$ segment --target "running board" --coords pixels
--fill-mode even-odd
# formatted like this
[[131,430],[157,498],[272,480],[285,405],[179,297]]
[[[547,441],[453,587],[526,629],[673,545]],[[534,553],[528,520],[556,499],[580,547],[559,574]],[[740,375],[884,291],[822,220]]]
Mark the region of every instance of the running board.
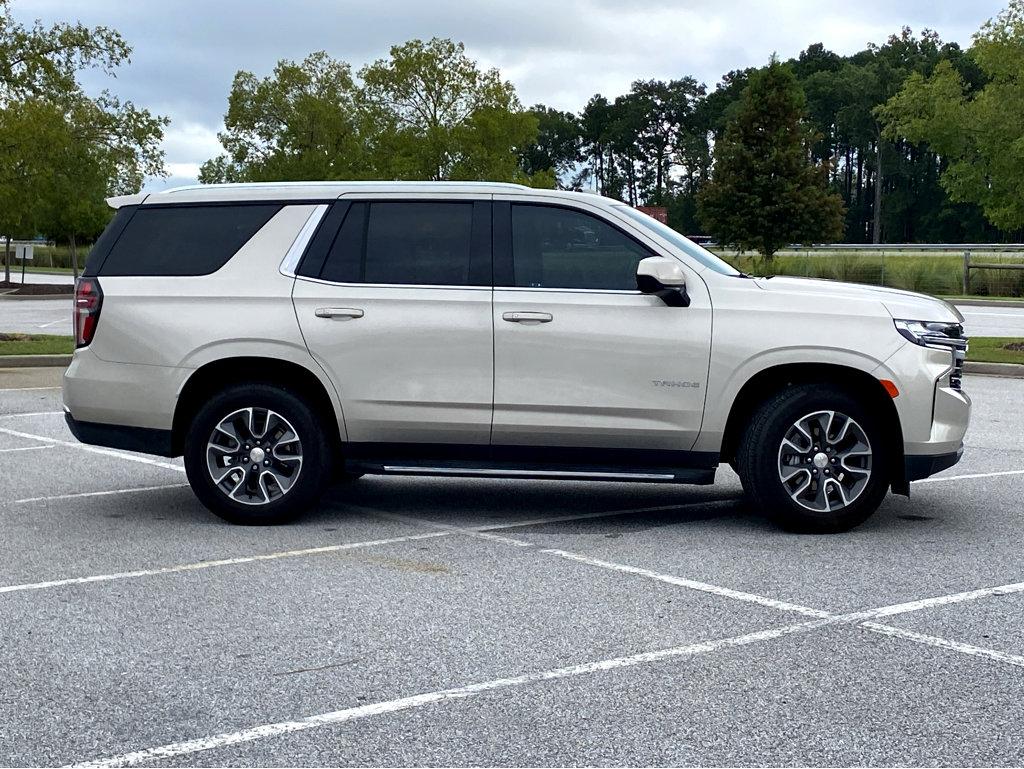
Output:
[[367,474],[493,478],[632,482],[665,483],[677,483],[709,485],[714,483],[715,470],[707,468],[653,468],[649,469],[575,468],[544,469],[529,467],[478,467],[449,464],[440,465],[422,464],[385,464],[366,462],[346,462],[346,469]]

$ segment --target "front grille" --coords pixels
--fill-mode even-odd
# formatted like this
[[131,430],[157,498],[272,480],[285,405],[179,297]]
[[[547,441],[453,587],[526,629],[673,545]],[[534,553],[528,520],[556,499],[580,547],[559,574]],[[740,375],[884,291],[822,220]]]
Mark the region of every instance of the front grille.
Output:
[[962,380],[964,364],[968,348],[968,340],[963,334],[963,327],[959,324],[951,324],[942,331],[926,335],[923,340],[926,346],[947,348],[951,350],[952,358],[952,363],[949,375],[949,384],[951,388],[958,391],[962,389]]
[[951,388],[960,391],[962,388],[962,380],[964,364],[968,347],[968,341],[965,337],[962,348],[955,348],[953,351],[953,365],[949,379]]

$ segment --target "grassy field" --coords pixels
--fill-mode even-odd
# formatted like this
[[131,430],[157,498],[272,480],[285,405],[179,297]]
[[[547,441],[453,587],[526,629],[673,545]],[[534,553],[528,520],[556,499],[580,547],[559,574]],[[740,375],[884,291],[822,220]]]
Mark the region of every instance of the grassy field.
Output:
[[34,334],[0,333],[0,356],[16,355],[71,354],[74,350],[74,339],[70,336]]
[[970,339],[969,348],[967,357],[968,361],[983,362],[1024,364],[1024,339],[1008,337],[975,337]]
[[[963,295],[962,279],[963,271],[962,251],[952,245],[948,251],[926,253],[823,249],[812,251],[780,251],[769,264],[756,256],[721,250],[718,255],[742,271],[757,275],[784,275],[831,279],[897,288],[941,296]],[[1024,270],[986,270],[972,269],[970,275],[970,296],[1013,298],[1024,297]],[[1024,254],[989,253],[977,252],[972,257],[975,262],[1019,264],[1024,263]]]

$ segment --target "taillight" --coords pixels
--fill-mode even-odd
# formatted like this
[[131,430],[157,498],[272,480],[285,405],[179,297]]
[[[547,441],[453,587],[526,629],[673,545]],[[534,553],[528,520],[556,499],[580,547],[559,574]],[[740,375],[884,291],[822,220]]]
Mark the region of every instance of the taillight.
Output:
[[76,347],[84,347],[91,343],[95,332],[102,304],[103,294],[97,279],[85,277],[79,277],[75,285],[74,308],[73,315],[76,343]]

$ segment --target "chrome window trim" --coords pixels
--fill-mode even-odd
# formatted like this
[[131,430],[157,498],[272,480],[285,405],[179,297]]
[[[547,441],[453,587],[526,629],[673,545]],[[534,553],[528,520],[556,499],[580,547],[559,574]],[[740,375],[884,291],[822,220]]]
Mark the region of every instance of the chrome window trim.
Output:
[[307,219],[293,241],[279,267],[279,272],[286,277],[295,278],[298,264],[301,258],[321,221],[328,209],[328,204],[319,204],[314,206]]
[[350,288],[377,288],[463,290],[556,293],[594,294],[617,295],[631,295],[640,296],[645,294],[638,290],[584,289],[537,287],[513,287],[458,285],[414,284],[340,282],[330,281],[298,274],[295,279],[317,284]]
[[325,285],[349,288],[382,288],[405,289],[430,289],[453,290],[470,290],[490,292],[494,289],[490,286],[458,285],[411,284],[369,283],[337,282],[302,275],[298,275],[295,279],[308,282]]
[[574,293],[595,294],[630,295],[643,295],[643,292],[636,290],[614,289],[559,288],[555,287],[530,287],[508,286],[495,286],[494,291],[539,292]]

